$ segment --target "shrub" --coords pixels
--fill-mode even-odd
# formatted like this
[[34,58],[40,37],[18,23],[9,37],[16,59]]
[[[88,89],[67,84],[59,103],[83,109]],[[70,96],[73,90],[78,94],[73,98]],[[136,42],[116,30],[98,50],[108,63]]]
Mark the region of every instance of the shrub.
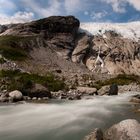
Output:
[[30,40],[34,38],[32,37],[25,37],[17,36],[8,35],[4,36],[0,36],[0,54],[2,54],[5,58],[16,61],[16,60],[21,61],[26,59],[28,55],[26,51],[22,48],[21,48],[19,44],[21,43],[19,42],[26,43]]
[[100,89],[102,86],[114,84],[123,85],[127,85],[133,83],[135,83],[140,84],[140,76],[133,75],[129,75],[124,74],[120,75],[117,75],[119,76],[103,81],[99,81],[95,82],[93,86],[97,88],[98,89]]
[[56,91],[64,89],[65,87],[64,81],[57,79],[56,79],[54,75],[49,73],[49,74],[44,75],[46,76],[41,76],[36,74],[22,73],[20,71],[16,70],[17,71],[7,70],[4,70],[0,71],[0,78],[8,77],[6,78],[8,78],[10,82],[8,86],[8,90],[13,90],[17,89],[23,91],[21,90],[29,89],[33,86],[32,85],[36,83],[41,84],[46,87],[51,91]]

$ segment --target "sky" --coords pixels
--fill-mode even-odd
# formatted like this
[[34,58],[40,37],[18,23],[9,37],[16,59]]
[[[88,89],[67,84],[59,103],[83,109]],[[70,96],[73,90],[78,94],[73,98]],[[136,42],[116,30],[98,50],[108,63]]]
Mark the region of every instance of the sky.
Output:
[[34,20],[48,17],[53,15],[57,16],[58,15],[64,16],[68,15],[72,15],[79,19],[81,23],[82,22],[103,22],[120,23],[136,21],[140,21],[140,0],[0,0],[0,24],[20,23],[27,22]]

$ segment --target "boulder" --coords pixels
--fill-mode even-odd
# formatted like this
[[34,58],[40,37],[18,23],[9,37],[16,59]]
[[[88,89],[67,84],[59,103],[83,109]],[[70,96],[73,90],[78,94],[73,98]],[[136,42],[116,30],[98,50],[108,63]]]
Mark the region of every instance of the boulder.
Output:
[[5,96],[0,96],[0,102],[8,102],[9,100],[9,98]]
[[139,103],[140,103],[140,95],[136,95],[132,97],[130,101],[130,102]]
[[30,92],[29,90],[27,94],[29,95],[26,95],[32,98],[34,97],[41,98],[45,97],[52,98],[52,96],[50,92],[47,88],[40,84],[35,84],[32,88],[31,90],[30,88]]
[[17,90],[13,91],[9,93],[9,98],[10,96],[13,100],[14,101],[21,101],[23,98],[23,96],[21,92]]
[[97,91],[98,95],[102,96],[103,95],[108,95],[109,93],[110,86],[104,86],[102,87]]
[[87,136],[86,136],[84,140],[103,140],[103,133],[101,129],[95,129],[92,133]]
[[92,95],[96,94],[97,90],[96,88],[86,87],[77,87],[77,91],[78,91],[83,94]]
[[109,95],[117,95],[118,93],[118,85],[117,84],[113,84],[110,86]]
[[130,92],[128,91],[133,92],[140,92],[140,85],[139,85],[135,83],[132,83],[128,85],[124,85],[118,86],[119,90],[118,92],[121,93]]
[[137,121],[133,119],[127,119],[129,120],[124,120],[119,123],[114,125],[111,127],[106,131],[105,132],[104,136],[104,140],[140,140],[140,123]]

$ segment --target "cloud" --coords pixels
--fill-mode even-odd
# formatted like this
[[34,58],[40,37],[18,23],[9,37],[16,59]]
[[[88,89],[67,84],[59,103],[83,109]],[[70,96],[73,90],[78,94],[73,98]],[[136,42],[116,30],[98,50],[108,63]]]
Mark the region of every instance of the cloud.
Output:
[[81,0],[49,0],[45,3],[43,4],[45,5],[40,5],[38,1],[32,0],[21,0],[24,6],[25,4],[26,8],[31,9],[31,11],[35,12],[38,16],[45,17],[51,16],[54,15],[62,15],[75,14],[80,12],[84,10],[86,10],[91,6],[89,2],[89,0],[83,0],[81,3]]
[[32,20],[33,20],[34,16],[35,15],[31,12],[19,12],[15,13],[13,16],[9,16],[4,14],[0,14],[0,24],[6,24],[17,23],[21,23],[28,22]]
[[84,15],[89,15],[89,12],[88,11],[84,11]]
[[131,6],[132,5],[137,11],[140,11],[140,0],[127,0]]
[[111,5],[114,12],[119,13],[125,13],[126,12],[125,8],[126,4],[126,0],[102,0],[100,1],[106,2],[106,3]]
[[92,12],[90,15],[91,19],[95,21],[93,22],[103,21],[103,18],[109,14],[105,11],[102,12]]
[[21,0],[22,2],[26,7],[27,8],[34,12],[39,16],[43,17],[47,17],[49,16],[62,14],[61,11],[62,13],[61,2],[58,0],[48,0],[47,5],[45,2],[44,6],[42,6],[37,2],[33,0]]

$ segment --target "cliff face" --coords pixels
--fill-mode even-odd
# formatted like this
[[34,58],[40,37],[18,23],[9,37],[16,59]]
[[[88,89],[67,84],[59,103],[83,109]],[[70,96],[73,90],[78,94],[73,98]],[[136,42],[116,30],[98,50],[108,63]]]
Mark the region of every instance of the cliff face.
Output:
[[[14,49],[21,48],[29,55],[29,59],[21,63],[17,61],[16,63],[26,70],[35,72],[56,71],[61,70],[62,75],[73,73],[75,74],[90,73],[121,74],[119,73],[135,74],[140,75],[140,45],[139,40],[136,40],[124,37],[120,34],[113,31],[106,31],[102,34],[90,35],[85,32],[87,31],[82,31],[82,32],[78,30],[80,25],[79,20],[72,16],[63,17],[61,16],[55,16],[31,22],[30,23],[0,26],[0,38],[10,36],[22,37],[18,41],[10,40],[10,48]],[[0,41],[0,48],[3,48],[2,44]]]
[[140,44],[137,42],[130,39],[124,38],[117,34],[109,31],[104,34],[105,38],[102,36],[94,36],[90,44],[92,44],[89,51],[85,56],[84,58],[85,58],[84,62],[87,67],[94,72],[95,71],[96,72],[112,74],[124,74],[122,73],[131,74],[135,74],[139,75],[140,73]]

